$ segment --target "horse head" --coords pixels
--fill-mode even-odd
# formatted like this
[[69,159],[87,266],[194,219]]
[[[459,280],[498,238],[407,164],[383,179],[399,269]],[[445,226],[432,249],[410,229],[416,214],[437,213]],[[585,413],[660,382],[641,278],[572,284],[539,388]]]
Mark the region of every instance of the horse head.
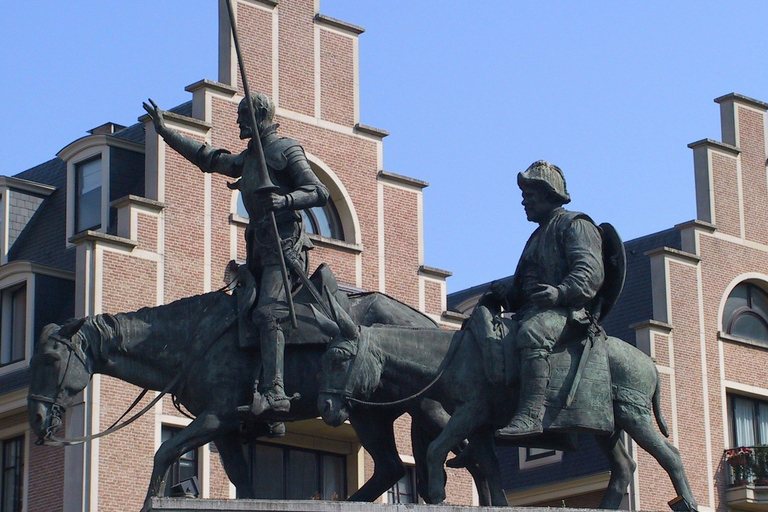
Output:
[[351,340],[339,335],[330,345],[321,360],[321,384],[318,396],[318,408],[325,423],[332,426],[339,426],[349,418],[349,404],[348,400],[353,390],[349,389],[351,384],[353,364],[358,354],[358,347],[357,340]]
[[63,423],[62,416],[77,394],[88,385],[91,375],[88,360],[81,346],[82,336],[77,334],[86,319],[81,319],[63,325],[49,324],[43,330],[30,363],[30,384],[28,396],[28,415],[30,427],[38,436],[39,442],[43,442],[61,429]]

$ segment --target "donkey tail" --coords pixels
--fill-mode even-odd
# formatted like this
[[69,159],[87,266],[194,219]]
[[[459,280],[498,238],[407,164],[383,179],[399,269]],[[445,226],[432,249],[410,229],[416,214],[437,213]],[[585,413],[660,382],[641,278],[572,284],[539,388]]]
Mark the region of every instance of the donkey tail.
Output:
[[656,387],[652,399],[652,408],[659,428],[661,432],[665,437],[669,438],[669,430],[661,410],[660,403],[661,384],[658,371],[654,366],[656,377]]

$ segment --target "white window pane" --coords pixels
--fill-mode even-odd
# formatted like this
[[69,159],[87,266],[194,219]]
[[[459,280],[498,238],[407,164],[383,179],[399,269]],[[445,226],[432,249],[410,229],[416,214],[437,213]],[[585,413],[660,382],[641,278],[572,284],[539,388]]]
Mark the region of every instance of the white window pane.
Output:
[[18,361],[24,359],[25,353],[26,327],[26,285],[13,292],[12,299],[13,309],[12,314],[11,357],[12,361]]
[[759,443],[764,445],[768,445],[768,403],[759,403],[759,420],[758,424],[759,438]]
[[754,402],[744,399],[734,397],[734,406],[733,410],[735,423],[735,442],[737,446],[752,446],[756,444],[755,428],[755,415]]

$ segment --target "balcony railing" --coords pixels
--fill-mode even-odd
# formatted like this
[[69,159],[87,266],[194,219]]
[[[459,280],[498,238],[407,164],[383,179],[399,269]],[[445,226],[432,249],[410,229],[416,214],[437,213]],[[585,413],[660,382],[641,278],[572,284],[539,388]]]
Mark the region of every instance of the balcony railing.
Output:
[[745,446],[729,449],[724,451],[724,459],[728,474],[728,481],[731,487],[735,487],[747,485],[760,486],[768,486],[768,445],[761,445],[759,446]]

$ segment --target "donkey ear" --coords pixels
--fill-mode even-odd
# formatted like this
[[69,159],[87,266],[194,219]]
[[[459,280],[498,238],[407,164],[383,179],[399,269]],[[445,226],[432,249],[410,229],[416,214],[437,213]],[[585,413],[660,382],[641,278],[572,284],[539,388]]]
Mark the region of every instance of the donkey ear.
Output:
[[83,325],[86,319],[87,318],[83,318],[71,321],[62,326],[57,334],[65,339],[69,339],[77,333]]

